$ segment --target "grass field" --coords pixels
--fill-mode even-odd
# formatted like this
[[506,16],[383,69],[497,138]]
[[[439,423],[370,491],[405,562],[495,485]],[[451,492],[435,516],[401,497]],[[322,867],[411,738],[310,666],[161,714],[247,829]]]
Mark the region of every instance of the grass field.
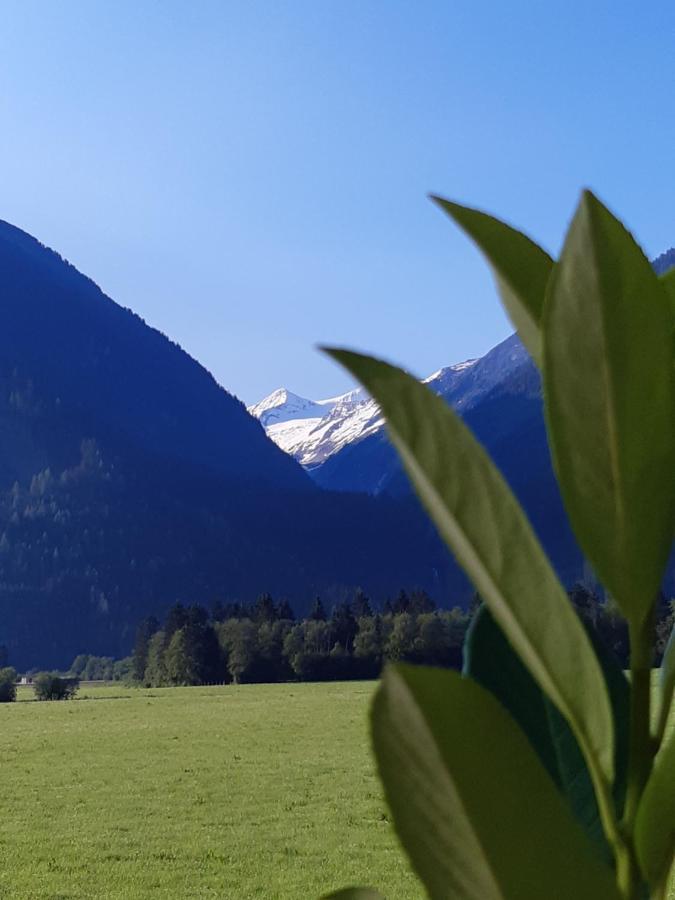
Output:
[[[422,895],[406,865],[389,822],[368,749],[367,710],[374,684],[293,684],[140,690],[111,687],[82,690],[79,700],[68,703],[23,702],[0,706],[0,753],[2,781],[0,824],[0,899],[45,900],[148,898],[316,898],[326,891],[352,883],[377,885],[390,900],[418,900]],[[21,691],[20,700],[32,698],[32,691]]]
[[22,702],[0,706],[0,754],[2,778],[0,825],[0,897],[21,900],[89,898],[312,898],[343,885],[368,882],[384,889],[388,898],[417,898],[421,896],[396,844],[370,758],[367,737],[367,707],[374,685],[353,683],[130,690],[112,687],[83,690],[80,700],[67,703]]

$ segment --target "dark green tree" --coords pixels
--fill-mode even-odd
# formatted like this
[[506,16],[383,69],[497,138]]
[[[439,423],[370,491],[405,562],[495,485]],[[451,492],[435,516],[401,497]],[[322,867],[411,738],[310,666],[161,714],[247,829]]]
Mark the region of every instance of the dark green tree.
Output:
[[16,683],[17,673],[12,667],[5,667],[0,668],[0,703],[14,702],[16,699]]
[[411,592],[409,610],[412,614],[416,615],[428,613],[433,613],[436,609],[436,605],[427,592],[421,589],[416,589]]
[[75,657],[69,669],[70,674],[75,677],[80,678],[85,669],[90,658],[88,654],[80,654]]
[[393,612],[396,615],[403,613],[407,613],[410,611],[411,603],[410,598],[405,590],[401,589],[397,597],[392,606]]
[[188,620],[188,612],[181,602],[176,602],[170,608],[167,614],[163,630],[165,637],[165,644],[168,645],[174,633],[186,625]]
[[239,602],[229,602],[224,606],[221,621],[225,621],[229,619],[237,619],[246,617],[246,611]]
[[414,640],[412,658],[428,665],[447,666],[452,662],[451,655],[453,644],[450,627],[444,617],[436,613],[423,613],[417,616],[417,634]]
[[416,627],[415,618],[405,611],[393,617],[391,631],[385,644],[385,655],[387,659],[394,661],[401,661],[410,659],[413,654],[416,635]]
[[366,617],[371,617],[373,613],[370,601],[366,594],[361,590],[359,589],[356,593],[352,602],[352,607],[353,615],[357,620]]
[[196,618],[184,626],[186,652],[189,659],[191,678],[190,684],[206,684],[224,681],[223,661],[219,643],[213,625],[207,621]]
[[74,697],[79,687],[79,681],[75,678],[68,678],[61,676],[57,673],[41,672],[36,675],[33,680],[33,687],[36,699],[39,701],[68,700]]
[[310,611],[308,619],[315,621],[327,621],[327,615],[320,597],[317,596]]
[[252,611],[252,617],[254,621],[258,623],[265,622],[271,622],[277,620],[277,609],[272,597],[269,593],[263,593],[258,597],[253,606]]
[[293,610],[288,600],[284,599],[280,603],[278,609],[278,616],[279,620],[291,621],[295,621],[295,615]]
[[227,667],[232,680],[235,684],[246,680],[249,671],[255,660],[257,649],[257,631],[255,623],[248,618],[227,620],[218,627],[218,639],[223,648],[227,661]]
[[353,646],[354,639],[358,631],[358,625],[349,602],[344,602],[336,605],[333,609],[330,623],[332,642],[334,644],[338,643],[346,652],[351,653]]
[[145,671],[143,677],[143,683],[148,686],[158,687],[166,683],[166,671],[164,663],[165,639],[164,631],[159,630],[150,639],[148,646],[147,659]]
[[174,685],[191,685],[196,683],[196,674],[194,660],[188,650],[186,635],[186,626],[175,631],[164,654],[164,666],[167,681]]
[[153,615],[144,619],[139,626],[137,630],[133,653],[133,667],[132,672],[134,680],[141,682],[144,680],[148,657],[148,650],[150,641],[152,637],[159,629],[159,622]]
[[364,617],[359,620],[359,630],[354,640],[354,656],[359,659],[369,660],[374,675],[378,673],[382,665],[384,653],[384,644],[383,621],[381,616],[378,614],[372,617]]

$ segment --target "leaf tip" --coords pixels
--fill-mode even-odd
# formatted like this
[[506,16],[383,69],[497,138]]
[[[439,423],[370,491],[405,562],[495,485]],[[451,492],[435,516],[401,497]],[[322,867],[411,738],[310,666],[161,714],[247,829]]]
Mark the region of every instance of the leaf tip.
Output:
[[320,345],[316,348],[324,354],[337,361],[342,363],[347,356],[356,354],[346,348],[342,347],[327,345]]

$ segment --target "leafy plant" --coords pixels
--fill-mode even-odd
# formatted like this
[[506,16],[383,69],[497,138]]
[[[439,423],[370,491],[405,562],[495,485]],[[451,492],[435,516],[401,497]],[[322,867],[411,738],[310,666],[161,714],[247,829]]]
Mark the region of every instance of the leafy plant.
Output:
[[15,669],[11,667],[0,667],[0,703],[14,702],[16,699],[16,682],[17,674]]
[[[435,202],[477,243],[492,267],[504,306],[542,374],[549,442],[563,499],[579,544],[627,620],[632,648],[629,679],[588,633],[571,606],[522,509],[482,447],[446,403],[413,377],[382,361],[337,348],[326,351],[356,376],[380,405],[392,438],[414,487],[447,544],[480,593],[485,604],[467,638],[464,674],[400,665],[386,669],[372,709],[373,745],[397,832],[430,897],[463,900],[630,900],[663,899],[675,849],[675,735],[665,736],[675,683],[675,642],[671,638],[663,663],[659,708],[651,726],[650,686],[656,597],[672,545],[675,526],[675,388],[674,365],[675,275],[657,276],[631,235],[591,192],[584,192],[557,262],[522,233],[485,214],[436,197]],[[343,899],[377,895],[346,891]]]
[[36,675],[33,680],[33,687],[36,700],[40,701],[63,700],[68,700],[73,698],[79,689],[79,680],[75,678],[64,677],[55,673],[45,672],[41,672]]

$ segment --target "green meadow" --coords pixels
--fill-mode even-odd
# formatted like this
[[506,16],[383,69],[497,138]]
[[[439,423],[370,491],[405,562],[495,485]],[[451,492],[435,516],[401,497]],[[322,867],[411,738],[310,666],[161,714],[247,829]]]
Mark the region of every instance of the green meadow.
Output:
[[[23,900],[90,898],[313,898],[339,886],[364,882],[381,885],[389,899],[422,897],[397,846],[368,750],[367,713],[373,683],[264,685],[141,690],[110,687],[82,690],[78,700],[62,703],[19,702],[0,706],[0,755],[2,770],[2,811],[0,817],[0,898]],[[19,700],[32,698],[32,691],[21,689]]]
[[[423,897],[397,845],[368,749],[367,709],[375,685],[367,683],[261,685],[143,690],[108,687],[81,690],[78,700],[65,703],[21,702],[0,706],[0,754],[3,788],[0,821],[0,899],[57,900],[108,898],[316,898],[327,891],[353,883],[377,885],[389,900],[413,900]],[[23,688],[18,699],[29,702],[33,693]]]

